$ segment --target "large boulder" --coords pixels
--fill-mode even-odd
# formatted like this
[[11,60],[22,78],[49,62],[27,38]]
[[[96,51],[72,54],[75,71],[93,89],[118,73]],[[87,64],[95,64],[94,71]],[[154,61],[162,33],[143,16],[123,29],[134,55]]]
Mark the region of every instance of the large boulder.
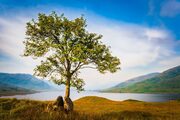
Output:
[[64,111],[64,104],[63,97],[62,96],[58,96],[55,102],[51,103],[49,103],[47,107],[47,111]]
[[58,97],[55,103],[58,107],[64,107],[64,103],[63,98],[62,96],[58,96]]
[[58,109],[63,110],[64,110],[64,104],[63,97],[62,96],[58,96],[54,104],[55,107],[56,105]]
[[64,110],[67,112],[73,111],[73,104],[72,100],[68,97],[65,97],[64,100]]

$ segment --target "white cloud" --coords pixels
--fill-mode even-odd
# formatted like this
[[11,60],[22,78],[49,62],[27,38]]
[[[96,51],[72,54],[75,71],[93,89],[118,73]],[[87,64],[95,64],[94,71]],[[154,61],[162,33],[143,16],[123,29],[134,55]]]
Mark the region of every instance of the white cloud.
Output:
[[[103,75],[94,70],[82,70],[81,77],[85,79],[86,83],[86,88],[92,89],[97,88],[103,87],[108,87],[125,80],[138,75],[142,75],[147,73],[165,70],[170,67],[171,60],[166,59],[171,57],[175,59],[177,56],[173,48],[176,43],[172,34],[167,30],[159,28],[152,28],[145,26],[128,23],[114,21],[103,18],[92,13],[86,13],[85,16],[87,18],[88,30],[92,32],[98,33],[103,35],[103,42],[109,46],[111,46],[112,53],[120,58],[122,64],[121,65],[122,70],[114,74],[107,73]],[[21,14],[21,16],[18,16],[14,19],[0,18],[0,32],[1,30],[0,39],[0,50],[13,58],[12,62],[6,61],[0,62],[0,71],[9,72],[26,72],[31,73],[37,62],[36,62],[30,58],[23,58],[19,55],[23,53],[24,45],[23,47],[22,41],[25,40],[25,23],[31,19],[25,15]],[[62,9],[61,12],[65,13],[65,16],[68,16],[70,18],[75,18],[75,16],[80,16],[83,12],[72,10]],[[173,64],[171,66],[180,64],[178,60],[173,60]],[[37,12],[32,11],[37,14]]]
[[34,62],[33,63],[31,58],[20,57],[23,53],[24,47],[23,42],[25,39],[25,27],[27,19],[28,18],[21,18],[15,19],[13,20],[0,18],[0,27],[1,25],[0,32],[1,30],[0,39],[0,48],[1,52],[8,56],[11,56],[9,57],[13,60],[1,61],[0,64],[1,71],[8,72],[19,72],[24,73],[29,72],[27,73],[32,73],[32,66],[33,68],[36,64]]
[[160,60],[158,64],[161,66],[161,68],[166,67],[170,68],[174,67],[178,65],[180,65],[180,56],[176,56],[174,57],[168,58],[161,61]]
[[175,0],[168,0],[163,3],[165,4],[162,4],[162,6],[160,14],[161,16],[165,16],[172,17],[180,14],[180,2]]
[[111,46],[113,53],[120,57],[120,58],[122,62],[122,67],[128,68],[146,66],[151,63],[161,58],[169,56],[175,52],[171,49],[174,45],[173,43],[175,42],[173,36],[172,37],[169,31],[158,28],[149,28],[145,26],[142,26],[125,23],[114,23],[116,24],[108,23],[104,24],[103,22],[95,24],[94,22],[89,24],[89,29],[92,31],[103,34],[103,40],[106,44]]
[[[95,83],[100,84],[106,86],[111,86],[116,83],[121,82],[125,80],[136,76],[145,74],[153,72],[162,72],[162,71],[180,64],[178,60],[172,62],[169,58],[173,58],[176,57],[175,52],[173,49],[175,47],[176,43],[176,42],[173,36],[170,31],[164,29],[158,28],[150,28],[146,26],[137,25],[128,23],[124,23],[122,22],[118,23],[114,21],[107,21],[100,18],[96,18],[96,22],[89,18],[90,22],[87,24],[89,25],[88,29],[93,32],[100,33],[98,34],[103,34],[103,42],[110,46],[113,54],[118,56],[121,60],[121,66],[122,70],[117,72],[114,76],[114,74],[107,74],[100,77],[98,77],[98,81]],[[91,71],[92,75],[90,79],[89,76],[82,76],[84,77],[88,80],[89,79],[90,80],[86,82],[92,87],[94,84],[94,82],[97,78],[97,76],[101,76],[97,73],[96,74],[92,72]],[[166,60],[168,64],[160,64],[160,61],[163,61]],[[91,73],[86,72],[89,74]]]

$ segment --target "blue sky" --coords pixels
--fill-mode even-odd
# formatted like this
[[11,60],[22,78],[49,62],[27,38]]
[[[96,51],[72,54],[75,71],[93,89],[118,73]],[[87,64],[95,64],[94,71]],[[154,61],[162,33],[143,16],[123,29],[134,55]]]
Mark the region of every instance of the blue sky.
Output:
[[[180,17],[179,13],[180,9],[178,4],[179,0],[137,0],[139,1],[133,0],[53,0],[55,1],[49,0],[1,0],[0,7],[1,5],[0,11],[1,9],[1,15],[7,15],[7,11],[13,12],[13,10],[18,9],[24,10],[28,8],[33,8],[39,6],[50,6],[61,7],[61,6],[74,9],[78,9],[86,11],[89,11],[107,18],[117,20],[129,22],[133,23],[144,24],[151,26],[160,26],[165,27],[172,30],[176,35],[177,38],[180,38],[180,21]],[[170,4],[167,8],[169,9],[163,9],[168,3]],[[170,3],[173,3],[177,5],[177,8],[172,4],[172,7]],[[49,9],[48,7],[45,9]]]
[[103,42],[110,46],[111,46],[112,53],[120,58],[122,63],[121,66],[122,70],[114,74],[108,74],[102,75],[93,70],[82,71],[81,77],[85,79],[87,88],[98,88],[98,86],[93,83],[98,79],[99,84],[103,87],[108,87],[132,77],[152,72],[159,72],[175,66],[180,65],[180,0],[53,0],[0,0],[0,43],[0,72],[10,72],[33,73],[33,69],[38,62],[39,61],[34,62],[31,58],[24,58],[20,56],[23,52],[23,46],[22,42],[25,38],[25,23],[34,18],[36,18],[38,13],[42,12],[48,14],[55,10],[59,14],[63,13],[70,19],[76,18],[83,14],[87,20],[88,30],[96,33],[103,34]]

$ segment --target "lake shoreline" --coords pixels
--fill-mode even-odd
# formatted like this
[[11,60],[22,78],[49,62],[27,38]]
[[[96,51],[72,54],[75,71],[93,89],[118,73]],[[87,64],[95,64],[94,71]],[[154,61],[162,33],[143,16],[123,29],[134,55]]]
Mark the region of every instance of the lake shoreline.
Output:
[[[135,100],[147,102],[162,102],[172,100],[180,100],[180,94],[146,94],[140,93],[142,94],[132,93],[106,93],[91,91],[84,91],[79,93],[75,91],[71,91],[71,92],[70,96],[73,101],[86,96],[95,96],[102,97],[115,101],[122,101],[130,99]],[[45,100],[49,101],[57,99],[58,96],[64,96],[64,91],[60,91],[60,90],[58,91],[51,91],[37,92],[29,94],[14,95],[10,96],[1,96],[0,98],[10,98],[25,99],[36,100],[47,101]]]
[[11,92],[9,93],[3,93],[5,94],[1,93],[0,94],[0,99],[1,97],[10,96],[21,95],[25,95],[37,93],[39,92],[21,92],[15,93]]
[[106,93],[125,93],[138,94],[180,94],[180,92],[119,92],[105,91],[99,91],[97,92]]
[[[12,93],[14,92],[4,93],[0,93],[0,99],[2,97],[11,96],[22,95],[26,95],[38,93],[45,92],[51,92],[49,91],[32,91],[30,92],[16,92]],[[54,91],[58,91],[56,90],[51,90]],[[61,91],[60,89],[59,91]]]

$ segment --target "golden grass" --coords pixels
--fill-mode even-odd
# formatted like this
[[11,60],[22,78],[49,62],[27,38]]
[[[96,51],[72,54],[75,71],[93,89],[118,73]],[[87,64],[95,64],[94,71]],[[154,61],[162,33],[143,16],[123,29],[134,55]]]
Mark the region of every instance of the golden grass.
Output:
[[112,101],[104,98],[93,96],[87,96],[89,97],[84,97],[74,101],[74,105],[75,109],[74,112],[67,115],[63,113],[59,112],[48,112],[45,110],[50,101],[35,101],[27,100],[5,99],[0,99],[0,120],[10,120],[8,119],[17,120],[180,120],[180,101],[158,102],[155,103],[151,102],[144,102],[132,100],[120,101]]
[[76,111],[83,112],[87,114],[105,114],[114,112],[116,113],[120,113],[124,111],[129,111],[130,113],[137,112],[148,113],[152,115],[152,116],[156,116],[158,118],[165,118],[176,119],[174,120],[180,119],[180,101],[176,101],[160,102],[144,102],[132,100],[120,101],[113,101],[103,98],[97,97],[93,96],[95,97],[85,97],[78,100],[74,101]]

